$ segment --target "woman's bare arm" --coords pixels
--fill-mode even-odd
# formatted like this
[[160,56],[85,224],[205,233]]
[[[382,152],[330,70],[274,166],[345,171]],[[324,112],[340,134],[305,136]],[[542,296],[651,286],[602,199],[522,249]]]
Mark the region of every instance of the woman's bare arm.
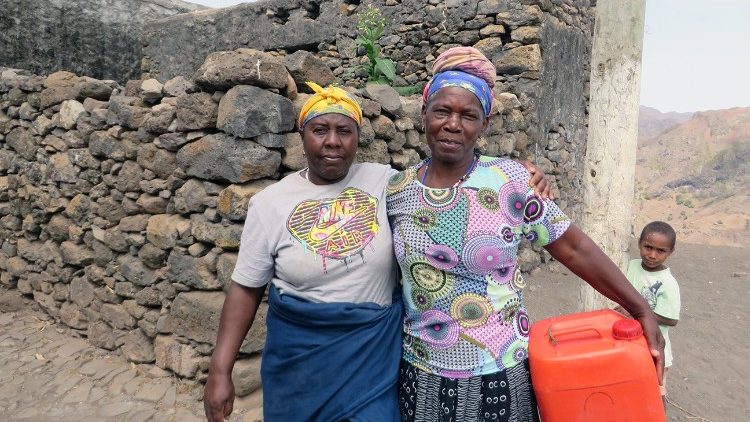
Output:
[[222,310],[219,325],[216,346],[213,352],[209,368],[209,374],[204,391],[204,406],[207,418],[211,422],[222,422],[233,412],[234,388],[231,378],[232,371],[238,351],[254,319],[263,296],[266,287],[250,288],[233,282],[228,290]]
[[645,300],[632,286],[620,270],[593,241],[574,224],[558,239],[546,247],[552,256],[589,284],[600,293],[619,304],[636,319],[641,323],[655,363],[659,380],[662,379],[664,363],[664,340],[660,331],[654,314]]

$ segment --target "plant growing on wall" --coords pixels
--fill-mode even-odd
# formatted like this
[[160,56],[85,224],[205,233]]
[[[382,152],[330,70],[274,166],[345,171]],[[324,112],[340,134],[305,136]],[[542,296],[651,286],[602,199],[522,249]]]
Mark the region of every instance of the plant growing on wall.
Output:
[[356,42],[357,46],[363,48],[368,58],[368,62],[362,66],[367,70],[369,81],[379,83],[390,84],[396,77],[395,65],[393,61],[387,58],[381,57],[381,51],[378,42],[383,33],[386,23],[386,21],[379,9],[369,4],[364,12],[359,14],[357,27],[359,32]]

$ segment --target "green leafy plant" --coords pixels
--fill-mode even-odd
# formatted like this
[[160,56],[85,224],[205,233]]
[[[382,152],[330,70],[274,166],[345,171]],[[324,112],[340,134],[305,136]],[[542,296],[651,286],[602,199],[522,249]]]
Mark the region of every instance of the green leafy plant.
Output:
[[379,83],[390,84],[396,77],[396,71],[394,62],[390,59],[381,57],[381,51],[378,42],[383,33],[386,23],[386,21],[381,12],[378,8],[368,5],[365,11],[359,14],[357,27],[360,34],[356,40],[357,47],[363,47],[368,58],[368,62],[362,66],[367,70],[369,81]]

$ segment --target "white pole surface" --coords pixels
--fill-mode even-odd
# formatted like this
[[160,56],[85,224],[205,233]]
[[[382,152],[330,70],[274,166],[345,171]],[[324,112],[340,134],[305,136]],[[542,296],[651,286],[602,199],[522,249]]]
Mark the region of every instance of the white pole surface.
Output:
[[[593,41],[591,65],[589,126],[584,169],[584,209],[581,227],[621,269],[625,270],[629,257],[636,154],[642,48],[645,16],[645,0],[598,0],[596,6],[596,16]],[[584,283],[581,289],[581,303],[584,311],[606,307],[606,299]]]

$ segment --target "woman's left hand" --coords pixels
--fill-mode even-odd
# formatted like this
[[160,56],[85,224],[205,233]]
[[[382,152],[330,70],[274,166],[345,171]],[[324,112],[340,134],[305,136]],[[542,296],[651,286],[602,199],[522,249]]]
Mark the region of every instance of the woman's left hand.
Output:
[[654,314],[649,309],[640,315],[633,315],[634,318],[639,321],[643,329],[644,337],[646,338],[652,358],[656,367],[657,377],[661,386],[663,380],[664,362],[664,355],[665,341],[660,330]]
[[655,314],[649,310],[644,315],[638,316],[633,316],[625,309],[619,305],[613,309],[628,318],[633,318],[639,321],[643,329],[644,337],[646,338],[652,358],[656,367],[658,377],[661,383],[664,363],[664,356],[663,352],[665,345],[665,341],[658,326],[658,321]]
[[531,175],[529,185],[534,189],[535,193],[544,199],[554,200],[555,199],[551,189],[552,185],[547,178],[545,173],[538,167],[529,161],[521,160],[520,162],[527,170]]

